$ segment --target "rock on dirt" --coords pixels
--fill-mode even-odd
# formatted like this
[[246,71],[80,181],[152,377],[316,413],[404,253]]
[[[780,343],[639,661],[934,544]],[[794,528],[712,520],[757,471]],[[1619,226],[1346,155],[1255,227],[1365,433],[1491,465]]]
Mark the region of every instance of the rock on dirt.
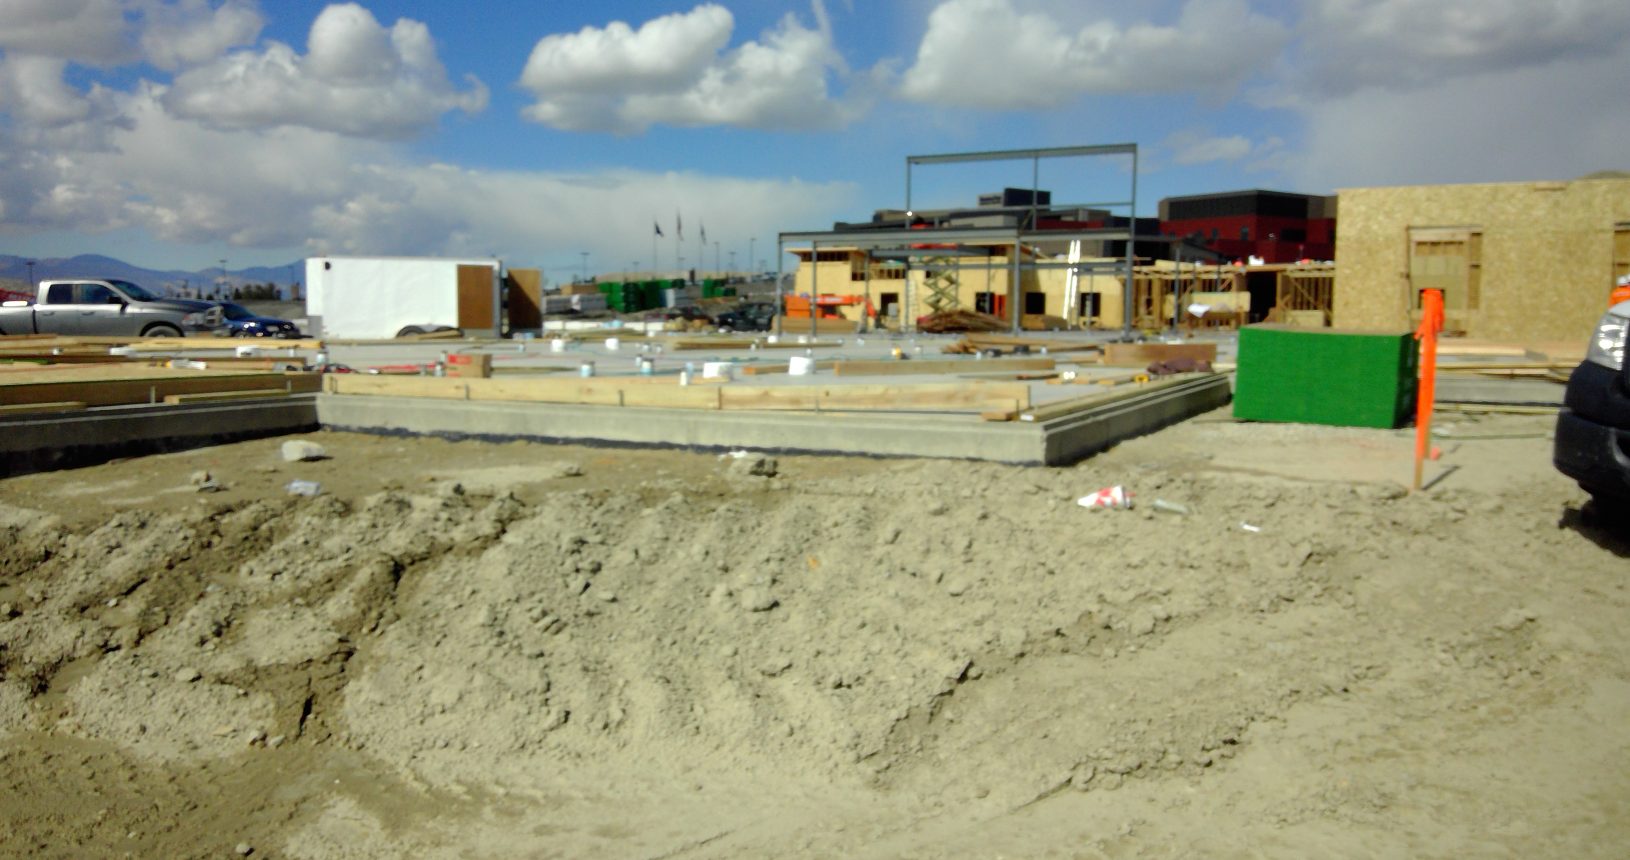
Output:
[[290,440],[284,442],[281,446],[282,459],[287,462],[310,461],[326,459],[328,455],[327,450],[320,444],[306,440]]

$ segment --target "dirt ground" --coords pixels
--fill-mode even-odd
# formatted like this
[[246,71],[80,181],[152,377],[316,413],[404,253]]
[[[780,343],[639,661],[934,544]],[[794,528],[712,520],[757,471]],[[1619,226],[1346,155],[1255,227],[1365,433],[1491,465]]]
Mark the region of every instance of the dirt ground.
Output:
[[[54,857],[494,858],[1019,857],[1622,857],[1630,838],[1630,547],[1550,465],[1546,417],[1443,418],[1431,490],[1407,495],[1412,433],[1234,423],[1223,410],[1126,444],[1069,469],[1030,469],[964,462],[749,456],[313,434],[330,458],[286,464],[272,439],[0,481],[0,855]],[[1087,511],[1076,498],[1115,483],[1135,493],[1133,510]],[[285,492],[295,478],[322,483],[315,498]]]

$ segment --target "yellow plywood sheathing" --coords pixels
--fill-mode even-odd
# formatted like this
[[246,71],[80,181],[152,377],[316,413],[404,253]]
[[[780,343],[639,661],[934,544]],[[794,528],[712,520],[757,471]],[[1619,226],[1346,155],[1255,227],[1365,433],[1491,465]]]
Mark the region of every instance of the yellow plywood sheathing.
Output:
[[1416,295],[1429,283],[1447,288],[1449,327],[1477,339],[1512,342],[1557,341],[1581,337],[1602,313],[1615,277],[1630,271],[1630,179],[1609,177],[1570,181],[1343,189],[1340,193],[1341,219],[1337,242],[1333,326],[1352,329],[1399,330],[1411,327],[1416,318]]

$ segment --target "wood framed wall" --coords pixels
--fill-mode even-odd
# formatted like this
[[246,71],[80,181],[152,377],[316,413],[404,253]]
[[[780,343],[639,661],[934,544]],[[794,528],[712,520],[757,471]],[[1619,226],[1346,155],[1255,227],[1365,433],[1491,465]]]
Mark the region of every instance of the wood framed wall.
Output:
[[1616,274],[1630,270],[1630,178],[1606,177],[1562,182],[1533,182],[1347,189],[1339,191],[1341,219],[1337,241],[1336,278],[1341,288],[1333,296],[1332,323],[1335,327],[1374,330],[1408,330],[1418,318],[1418,292],[1429,285],[1446,288],[1450,327],[1474,338],[1518,342],[1573,340],[1584,337],[1605,308]]

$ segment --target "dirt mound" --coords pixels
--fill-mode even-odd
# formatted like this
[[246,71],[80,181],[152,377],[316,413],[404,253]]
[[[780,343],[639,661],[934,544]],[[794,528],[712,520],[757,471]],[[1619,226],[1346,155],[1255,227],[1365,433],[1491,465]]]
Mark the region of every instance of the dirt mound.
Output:
[[[819,853],[895,855],[948,838],[950,821],[989,821],[986,837],[1048,809],[1034,833],[1067,833],[1081,813],[1113,816],[1100,848],[1138,841],[1133,798],[1285,828],[1336,821],[1356,835],[1385,832],[1423,779],[1449,794],[1481,783],[1487,761],[1428,774],[1380,769],[1380,758],[1493,731],[1490,714],[1540,713],[1598,693],[1589,667],[1626,665],[1608,616],[1577,613],[1594,598],[1535,585],[1611,590],[1613,607],[1626,602],[1613,548],[1535,519],[1532,487],[1406,495],[1389,482],[1292,481],[1218,461],[1217,446],[1238,444],[1238,427],[1184,428],[1062,471],[974,464],[788,458],[766,469],[701,455],[589,454],[541,463],[508,446],[509,465],[426,456],[423,477],[401,475],[338,496],[218,499],[129,510],[67,527],[53,512],[0,508],[0,736],[20,792],[51,771],[49,744],[80,743],[86,769],[171,786],[168,803],[210,805],[205,787],[237,779],[281,800],[211,817],[223,840],[249,826],[259,843],[294,856],[520,856],[529,828],[503,825],[473,843],[454,836],[473,820],[550,809],[559,851],[605,855]],[[1266,773],[1263,756],[1343,761],[1341,779]],[[1133,510],[1092,512],[1074,498],[1113,482],[1135,488]],[[1199,823],[1142,845],[1177,855],[1194,849]],[[205,837],[181,828],[145,848],[203,850]],[[52,831],[85,847],[106,847],[89,822]],[[10,810],[10,821],[37,835],[39,812]],[[1469,817],[1464,834],[1501,815],[1497,805]],[[1296,458],[1294,434],[1275,430],[1282,457]],[[1577,495],[1558,480],[1543,486],[1552,501]],[[998,845],[1023,856],[1027,837],[1009,834]],[[1157,512],[1155,497],[1182,504],[1188,516]],[[1187,799],[1198,785],[1216,793],[1204,806]],[[1430,847],[1393,834],[1393,848]],[[335,436],[336,461],[356,456]],[[1372,433],[1355,450],[1388,443]]]

